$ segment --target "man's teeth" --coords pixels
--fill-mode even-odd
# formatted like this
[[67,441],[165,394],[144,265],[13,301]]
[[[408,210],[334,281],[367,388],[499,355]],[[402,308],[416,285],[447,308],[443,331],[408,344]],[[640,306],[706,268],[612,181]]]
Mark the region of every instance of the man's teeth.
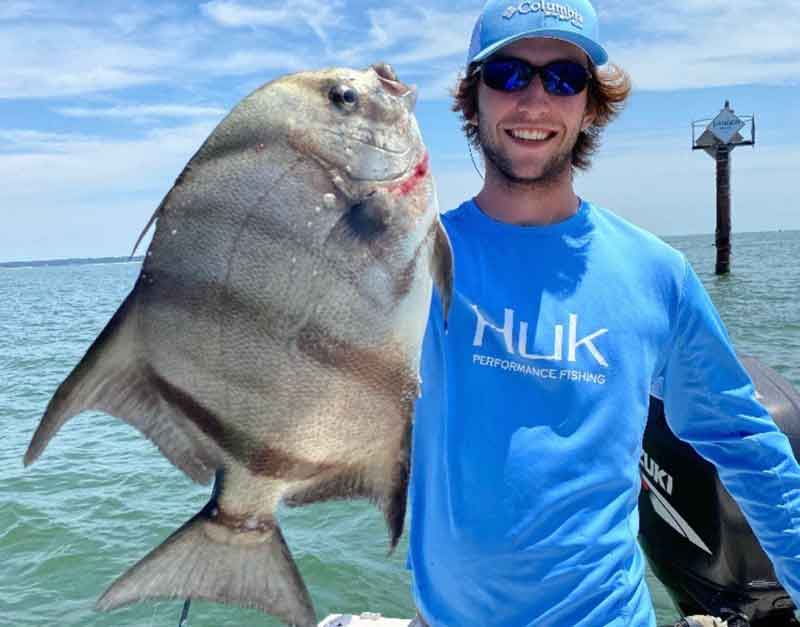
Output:
[[510,129],[510,133],[514,138],[535,141],[540,141],[548,139],[551,135],[551,132],[541,130],[519,129]]

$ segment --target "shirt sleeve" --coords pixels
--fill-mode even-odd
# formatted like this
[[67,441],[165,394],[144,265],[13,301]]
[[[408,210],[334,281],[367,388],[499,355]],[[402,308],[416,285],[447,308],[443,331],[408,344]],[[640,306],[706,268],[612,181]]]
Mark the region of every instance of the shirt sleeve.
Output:
[[662,373],[665,412],[669,426],[678,437],[687,442],[703,457],[715,465],[722,483],[738,503],[760,543],[771,560],[779,580],[796,604],[800,607],[800,471],[788,441],[761,404],[757,401],[750,377],[738,360],[723,323],[694,271],[688,264]]

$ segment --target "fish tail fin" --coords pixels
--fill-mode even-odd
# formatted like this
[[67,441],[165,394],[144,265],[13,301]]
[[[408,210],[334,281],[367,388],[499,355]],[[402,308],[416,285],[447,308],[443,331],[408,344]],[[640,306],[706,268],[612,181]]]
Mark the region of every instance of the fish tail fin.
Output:
[[[136,287],[134,288],[78,364],[58,388],[49,403],[24,456],[23,463],[28,466],[39,458],[50,441],[67,421],[85,410],[98,410],[122,419],[138,429],[147,437],[152,440],[169,460],[196,481],[208,484],[221,462],[221,454],[214,442],[196,426],[188,415],[189,404],[172,401],[165,395],[166,385],[152,370],[148,363],[139,357],[141,349],[137,342],[135,320]],[[192,413],[200,412],[202,408],[195,403],[191,408]]]
[[182,599],[201,599],[261,609],[296,627],[315,627],[317,623],[311,599],[276,521],[271,516],[267,519],[234,519],[217,510],[213,502],[186,523],[165,541],[113,583],[97,602],[97,609],[105,611],[146,599],[157,598]]

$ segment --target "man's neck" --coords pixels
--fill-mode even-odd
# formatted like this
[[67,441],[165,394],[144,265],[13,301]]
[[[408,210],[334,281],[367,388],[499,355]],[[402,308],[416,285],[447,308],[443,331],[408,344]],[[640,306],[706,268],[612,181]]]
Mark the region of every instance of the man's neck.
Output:
[[489,169],[483,187],[475,199],[478,205],[483,212],[496,220],[513,224],[542,226],[561,222],[571,217],[577,212],[580,202],[573,188],[571,178],[567,177],[562,180],[541,186],[522,185],[510,183]]

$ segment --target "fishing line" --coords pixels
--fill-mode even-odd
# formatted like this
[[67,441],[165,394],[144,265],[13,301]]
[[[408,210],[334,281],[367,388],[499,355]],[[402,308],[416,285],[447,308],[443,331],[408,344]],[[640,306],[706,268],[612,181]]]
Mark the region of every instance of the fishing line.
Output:
[[188,622],[187,622],[190,604],[191,603],[190,599],[186,599],[183,606],[180,617],[178,627],[188,627]]
[[479,169],[475,161],[471,145],[471,143],[468,139],[467,143],[470,156],[473,166],[478,174],[482,180],[484,179],[484,175],[483,174]]

